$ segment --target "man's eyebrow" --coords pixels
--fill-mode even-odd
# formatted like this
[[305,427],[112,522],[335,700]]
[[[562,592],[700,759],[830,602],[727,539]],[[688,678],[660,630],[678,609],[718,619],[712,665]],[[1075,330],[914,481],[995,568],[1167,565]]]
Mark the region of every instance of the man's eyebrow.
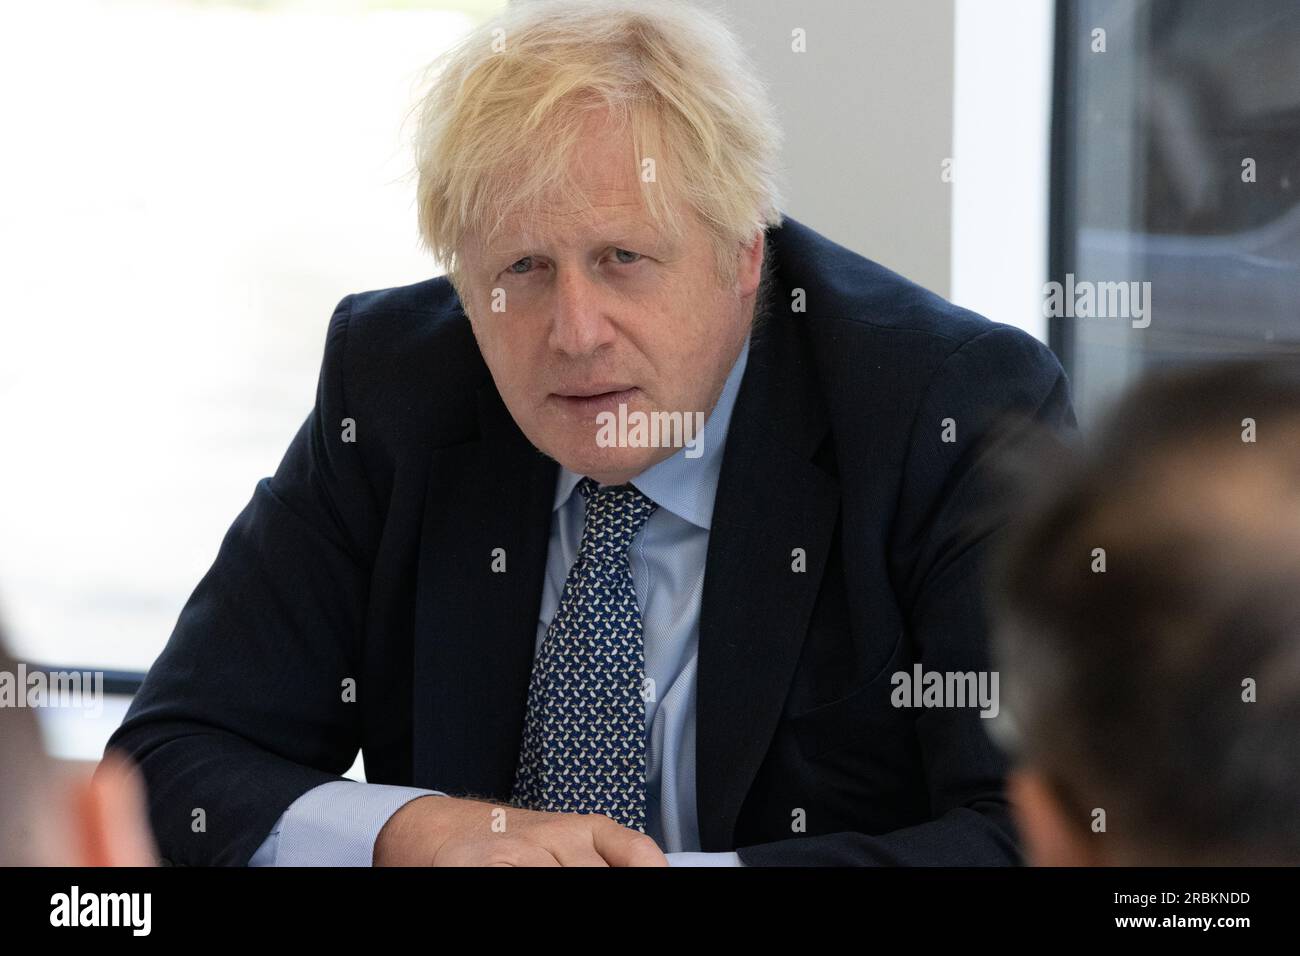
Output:
[[651,223],[643,223],[611,231],[611,241],[618,246],[635,250],[655,250],[662,253],[676,251],[678,244],[669,232]]
[[[650,224],[640,225],[623,225],[602,230],[594,230],[588,245],[607,245],[634,250],[656,249],[663,250],[676,248],[669,235]],[[519,258],[534,254],[546,241],[540,237],[530,236],[522,239],[512,239],[497,246],[490,247],[485,250],[485,257],[490,260],[508,259],[512,262]]]

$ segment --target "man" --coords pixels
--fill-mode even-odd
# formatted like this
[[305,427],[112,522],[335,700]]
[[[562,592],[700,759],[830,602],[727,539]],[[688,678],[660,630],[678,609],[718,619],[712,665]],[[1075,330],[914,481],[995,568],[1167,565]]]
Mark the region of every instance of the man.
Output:
[[1296,366],[1236,363],[1148,379],[1129,395],[1087,448],[1044,471],[1039,499],[1017,529],[1001,574],[999,648],[1008,714],[1013,712],[1023,758],[1011,785],[1031,861],[1044,865],[1224,865],[1300,863],[1300,462],[1300,370]]
[[[180,863],[659,865],[673,863],[1011,863],[1018,858],[1003,792],[1004,763],[974,708],[895,708],[890,675],[920,665],[943,673],[988,671],[979,578],[991,501],[981,449],[994,422],[1011,413],[1054,426],[1072,421],[1064,375],[1048,351],[1028,336],[956,308],[777,212],[777,136],[760,85],[728,30],[690,6],[569,3],[516,5],[452,52],[421,107],[418,201],[422,234],[450,277],[344,298],[330,324],[316,406],[274,477],[257,486],[114,739],[142,763],[162,850]],[[361,748],[368,784],[341,779]],[[190,827],[196,807],[205,808],[206,830]]]
[[[110,750],[93,774],[55,766],[44,752],[36,712],[0,693],[0,830],[0,867],[29,866],[150,866],[156,861],[156,850],[145,819],[145,799],[138,772],[119,754]],[[0,634],[0,680],[18,694],[24,693],[17,664],[9,655]]]

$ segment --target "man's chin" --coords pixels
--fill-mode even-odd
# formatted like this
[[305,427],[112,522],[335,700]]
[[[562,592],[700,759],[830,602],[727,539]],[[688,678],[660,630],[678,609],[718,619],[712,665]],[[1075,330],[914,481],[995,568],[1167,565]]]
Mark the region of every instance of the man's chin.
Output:
[[603,484],[620,484],[629,481],[672,453],[672,448],[598,448],[593,438],[590,443],[577,447],[569,446],[556,452],[547,452],[564,467],[576,473],[591,477]]

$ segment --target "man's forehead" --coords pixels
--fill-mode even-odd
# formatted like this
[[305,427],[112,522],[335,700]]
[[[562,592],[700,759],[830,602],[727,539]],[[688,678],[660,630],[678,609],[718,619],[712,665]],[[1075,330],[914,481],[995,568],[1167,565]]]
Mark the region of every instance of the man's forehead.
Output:
[[638,202],[606,205],[593,205],[590,209],[565,212],[552,209],[529,215],[505,217],[484,247],[489,252],[511,250],[524,246],[549,245],[583,245],[593,241],[611,242],[636,241],[642,244],[663,242],[666,238],[665,232],[646,208]]

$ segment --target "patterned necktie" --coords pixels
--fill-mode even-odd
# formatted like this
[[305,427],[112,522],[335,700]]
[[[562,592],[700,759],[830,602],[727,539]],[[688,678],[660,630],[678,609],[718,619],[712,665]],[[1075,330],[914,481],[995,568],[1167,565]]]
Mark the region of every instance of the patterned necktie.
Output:
[[627,557],[630,542],[658,506],[629,484],[600,489],[591,478],[583,478],[578,486],[586,501],[584,525],[578,555],[568,573],[558,607],[546,633],[532,670],[522,744],[511,803],[534,810],[605,814],[620,824],[644,832],[646,821],[646,772],[643,628]]

